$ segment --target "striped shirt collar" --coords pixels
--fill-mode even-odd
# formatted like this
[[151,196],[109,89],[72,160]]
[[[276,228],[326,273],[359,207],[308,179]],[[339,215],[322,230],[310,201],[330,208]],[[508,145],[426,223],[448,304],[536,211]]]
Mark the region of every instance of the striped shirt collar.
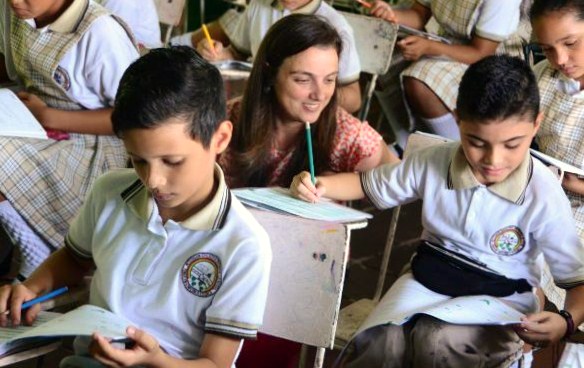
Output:
[[[523,204],[526,189],[532,175],[533,165],[530,154],[526,154],[526,156],[517,169],[512,172],[506,179],[501,182],[488,186],[487,189],[493,193],[511,202],[518,204]],[[458,190],[472,188],[482,185],[475,177],[460,145],[454,154],[449,166],[448,179],[448,189]]]
[[[312,14],[316,13],[316,12],[320,6],[322,0],[311,0],[305,5],[298,8],[294,10],[290,11],[290,13],[295,14],[295,13],[306,14]],[[272,5],[272,7],[280,11],[283,11],[284,9],[278,0],[274,0],[271,5]]]
[[[215,169],[214,176],[218,183],[217,189],[210,202],[199,211],[180,223],[184,227],[193,230],[211,231],[221,229],[224,224],[230,209],[231,203],[231,194],[224,179],[224,175],[219,165],[215,164]],[[125,189],[121,194],[122,199],[131,209],[135,214],[144,220],[144,222],[148,222],[153,210],[154,202],[151,195],[142,182],[138,179]]]

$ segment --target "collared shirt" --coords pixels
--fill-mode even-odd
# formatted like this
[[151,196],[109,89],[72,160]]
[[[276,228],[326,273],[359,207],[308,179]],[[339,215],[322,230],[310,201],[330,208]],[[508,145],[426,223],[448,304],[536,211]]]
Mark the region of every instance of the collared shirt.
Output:
[[273,0],[252,0],[242,15],[233,31],[229,32],[231,44],[241,53],[253,56],[257,53],[261,42],[271,25],[284,17],[293,13],[314,14],[324,18],[338,31],[343,43],[343,49],[339,61],[339,74],[338,79],[340,84],[346,84],[358,81],[361,68],[352,29],[344,17],[328,4],[321,0],[313,0],[304,6],[293,11],[282,8],[278,2]]
[[220,168],[216,165],[215,176],[219,185],[210,202],[198,212],[180,223],[170,220],[163,224],[154,201],[133,170],[120,170],[111,172],[98,179],[78,216],[74,221],[66,238],[66,246],[80,257],[93,260],[97,267],[91,283],[90,303],[106,308],[153,334],[170,355],[190,359],[198,357],[204,333],[216,333],[237,338],[254,338],[262,321],[267,293],[271,251],[267,234],[244,207],[228,190]]
[[[87,109],[96,109],[113,106],[119,81],[123,73],[132,61],[138,58],[138,52],[126,30],[116,21],[112,17],[104,16],[96,19],[77,44],[69,50],[59,62],[60,71],[59,82],[71,100],[76,102]],[[22,20],[39,33],[39,37],[44,33],[48,32],[65,34],[75,32],[80,21],[87,9],[87,0],[74,0],[71,4],[53,23],[41,28],[37,29],[34,19]],[[11,54],[10,21],[10,5],[6,2],[0,8],[0,53],[4,54],[6,66],[10,79],[17,81],[18,77]]]
[[[482,185],[475,178],[458,142],[423,149],[412,153],[401,164],[385,165],[362,174],[361,181],[364,191],[370,200],[379,208],[387,208],[419,199],[423,201],[422,217],[423,239],[440,244],[449,249],[470,257],[498,272],[512,279],[525,278],[533,287],[540,284],[541,266],[537,259],[542,253],[548,263],[557,284],[564,287],[570,287],[584,282],[584,252],[576,231],[569,204],[557,179],[544,165],[528,156],[515,171],[503,182],[489,186]],[[506,298],[524,312],[533,311],[533,296],[528,294],[516,294]]]

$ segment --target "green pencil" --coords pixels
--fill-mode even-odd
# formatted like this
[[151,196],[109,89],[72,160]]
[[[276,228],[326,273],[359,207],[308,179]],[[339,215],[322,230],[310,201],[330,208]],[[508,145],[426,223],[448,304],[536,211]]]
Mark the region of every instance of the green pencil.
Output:
[[305,126],[306,139],[307,145],[308,154],[309,168],[312,182],[315,186],[316,182],[314,164],[313,153],[312,144],[310,123],[306,121]]

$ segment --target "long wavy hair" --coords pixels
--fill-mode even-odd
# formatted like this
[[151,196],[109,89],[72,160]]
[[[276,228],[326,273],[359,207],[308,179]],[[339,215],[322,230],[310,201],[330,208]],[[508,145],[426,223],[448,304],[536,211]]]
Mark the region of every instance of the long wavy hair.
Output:
[[[230,148],[229,164],[231,171],[238,174],[232,176],[235,180],[234,186],[267,186],[274,165],[269,160],[269,153],[275,142],[277,114],[280,108],[275,91],[274,85],[278,71],[284,60],[313,47],[334,48],[339,56],[342,49],[342,41],[336,30],[326,21],[314,15],[292,14],[281,19],[271,27],[263,40],[255,57],[253,67],[244,93],[239,120],[234,122],[234,132]],[[315,170],[321,172],[330,169],[330,157],[336,130],[337,92],[338,85],[329,103],[323,110],[315,124],[311,125],[314,148]],[[293,176],[308,167],[306,143],[304,139],[298,139],[291,161],[277,184],[284,186],[290,185]]]

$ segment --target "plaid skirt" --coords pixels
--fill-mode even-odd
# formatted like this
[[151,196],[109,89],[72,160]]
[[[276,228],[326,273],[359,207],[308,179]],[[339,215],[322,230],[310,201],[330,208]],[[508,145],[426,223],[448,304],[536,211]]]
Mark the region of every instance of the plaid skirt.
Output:
[[0,137],[0,191],[39,236],[55,249],[61,247],[70,223],[78,211],[94,181],[101,174],[113,168],[126,167],[127,157],[122,141],[115,137],[78,134],[71,134],[70,139],[61,141],[10,137]]

